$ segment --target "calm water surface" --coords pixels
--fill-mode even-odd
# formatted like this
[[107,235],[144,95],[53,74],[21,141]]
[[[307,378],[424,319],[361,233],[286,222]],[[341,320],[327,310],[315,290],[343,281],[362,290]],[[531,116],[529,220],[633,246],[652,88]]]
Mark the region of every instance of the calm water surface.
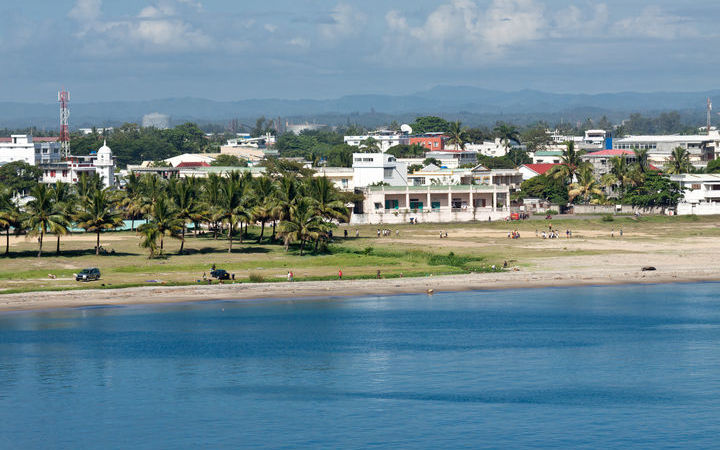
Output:
[[97,308],[0,315],[0,448],[58,448],[339,447],[537,447],[548,446],[612,448],[716,447],[720,419],[720,284],[686,284],[682,285],[580,288],[396,296],[317,301],[246,303],[222,302],[151,307]]

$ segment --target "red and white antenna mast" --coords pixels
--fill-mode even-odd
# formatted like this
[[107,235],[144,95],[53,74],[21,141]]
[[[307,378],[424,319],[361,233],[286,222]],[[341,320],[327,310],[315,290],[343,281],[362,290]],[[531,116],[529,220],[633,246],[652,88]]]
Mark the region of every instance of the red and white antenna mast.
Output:
[[60,132],[59,139],[64,157],[67,158],[70,152],[69,117],[69,106],[70,96],[68,91],[64,89],[58,93],[58,101],[60,104]]

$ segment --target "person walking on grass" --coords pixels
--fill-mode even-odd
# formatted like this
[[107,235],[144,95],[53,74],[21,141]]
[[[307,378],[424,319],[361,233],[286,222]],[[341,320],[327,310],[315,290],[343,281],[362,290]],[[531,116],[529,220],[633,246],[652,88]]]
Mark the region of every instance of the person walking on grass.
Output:
[[339,268],[338,274],[339,280],[342,280],[343,274],[342,270],[340,269]]

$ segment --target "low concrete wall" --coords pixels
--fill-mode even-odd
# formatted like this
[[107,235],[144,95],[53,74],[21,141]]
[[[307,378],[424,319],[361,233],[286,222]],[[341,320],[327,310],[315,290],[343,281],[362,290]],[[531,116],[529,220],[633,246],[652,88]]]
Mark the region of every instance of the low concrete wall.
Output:
[[680,203],[677,207],[677,215],[720,215],[720,203],[700,203],[696,204],[686,203]]
[[350,221],[350,225],[376,224],[409,224],[412,217],[419,223],[447,223],[481,221],[498,221],[505,220],[510,214],[509,210],[505,209],[498,209],[494,211],[490,208],[469,208],[461,210],[446,208],[429,210],[419,210],[415,212],[411,210],[399,210],[384,212],[375,212],[364,214],[353,214]]
[[667,214],[664,208],[655,207],[651,208],[641,208],[628,205],[622,205],[621,210],[617,210],[615,205],[573,205],[573,214],[613,214],[617,213],[628,214],[633,214],[637,213],[643,215],[656,215]]

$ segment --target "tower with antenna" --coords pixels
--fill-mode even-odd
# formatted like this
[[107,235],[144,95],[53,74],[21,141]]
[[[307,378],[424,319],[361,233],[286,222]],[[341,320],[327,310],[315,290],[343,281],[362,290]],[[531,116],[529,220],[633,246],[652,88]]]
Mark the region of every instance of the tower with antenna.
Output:
[[58,93],[58,101],[60,104],[60,131],[59,140],[61,144],[62,153],[66,159],[69,155],[70,151],[69,118],[69,106],[70,96],[68,91],[64,89]]

